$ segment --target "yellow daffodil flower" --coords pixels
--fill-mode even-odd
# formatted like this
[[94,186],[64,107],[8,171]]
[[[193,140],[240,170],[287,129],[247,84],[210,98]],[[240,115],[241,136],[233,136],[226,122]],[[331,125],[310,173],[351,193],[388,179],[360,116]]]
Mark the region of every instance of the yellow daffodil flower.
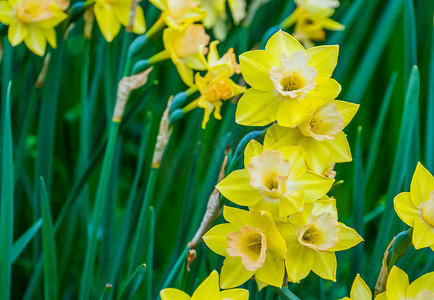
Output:
[[249,51],[240,55],[241,72],[245,80],[252,88],[246,91],[238,103],[236,118],[237,123],[248,126],[263,126],[277,120],[278,124],[285,127],[295,127],[311,116],[313,112],[323,105],[336,98],[340,91],[341,87],[335,80],[330,78],[337,63],[338,51],[338,46],[323,46],[306,49],[290,35],[280,30],[269,39],[264,50]]
[[180,29],[183,25],[192,23],[203,20],[206,16],[206,11],[200,8],[199,9],[200,1],[194,0],[149,0],[152,4],[162,11],[161,17],[167,25],[167,26]]
[[420,163],[418,163],[411,182],[410,192],[403,192],[396,196],[394,200],[394,206],[396,212],[403,222],[414,228],[412,237],[412,241],[415,249],[419,249],[429,247],[434,251],[434,176]]
[[409,279],[406,273],[397,267],[393,266],[387,279],[386,287],[386,291],[378,295],[374,300],[393,300],[398,299],[405,300],[416,299],[425,300],[434,299],[434,272],[431,272],[424,275],[415,280],[409,285]]
[[291,216],[287,222],[277,222],[276,226],[284,239],[287,247],[287,253],[285,261],[289,282],[298,282],[307,276],[311,270],[316,274],[322,278],[335,281],[337,264],[335,252],[348,249],[355,246],[363,240],[354,229],[348,227],[342,223],[338,222],[337,211],[334,198],[329,200],[321,200],[311,203],[306,203],[302,211]]
[[46,51],[46,44],[49,43],[51,47],[56,48],[57,42],[56,32],[54,28],[60,23],[65,20],[67,16],[60,7],[56,5],[53,1],[47,0],[9,0],[7,1],[0,1],[0,22],[9,26],[8,31],[8,39],[12,46],[16,46],[23,42],[31,51],[40,56],[44,55]]
[[[131,8],[132,0],[95,0],[94,11],[97,22],[102,33],[107,42],[111,42],[116,37],[120,30],[122,25],[126,27],[129,25],[130,12]],[[139,4],[136,11],[133,32],[137,34],[144,34],[146,29],[144,13],[142,9]]]
[[248,300],[249,292],[244,289],[232,289],[228,290],[220,291],[219,284],[219,277],[218,272],[214,270],[199,286],[195,291],[191,297],[184,292],[180,290],[172,288],[167,288],[161,291],[160,294],[161,300],[227,300]]
[[216,186],[223,196],[235,203],[239,205],[247,206],[252,210],[264,210],[269,211],[276,220],[286,220],[288,216],[300,211],[303,207],[304,202],[311,202],[320,198],[326,194],[333,184],[334,180],[330,178],[323,177],[306,170],[306,165],[297,146],[285,146],[278,148],[270,148],[262,145],[253,139],[246,147],[244,155],[244,169],[235,171],[231,173]]
[[67,10],[70,4],[70,1],[68,0],[52,0],[53,4],[54,3],[64,11]]
[[284,276],[284,258],[286,253],[284,240],[277,230],[276,226],[269,212],[259,211],[249,211],[228,207],[224,207],[223,216],[229,223],[221,224],[217,225],[212,228],[204,235],[203,240],[210,249],[225,258],[221,272],[220,285],[225,289],[239,286],[255,275],[255,278],[269,285],[280,287],[282,284]]
[[175,65],[182,79],[186,85],[191,86],[193,85],[193,70],[206,70],[206,66],[203,62],[202,55],[207,53],[207,46],[210,40],[210,38],[205,32],[203,25],[193,24],[186,24],[181,29],[175,28],[166,28],[163,33],[163,40],[166,51]]
[[350,293],[350,297],[346,297],[341,299],[342,300],[372,300],[372,293],[368,286],[367,285],[360,276],[358,273],[352,285]]
[[352,160],[350,148],[345,133],[342,131],[353,118],[359,107],[359,105],[337,100],[334,100],[318,108],[315,112],[296,128],[289,128],[280,126],[277,124],[272,125],[267,132],[264,141],[264,146],[268,148],[298,145],[300,151],[309,169],[321,175],[326,175],[330,168],[330,164],[336,163],[347,162]]

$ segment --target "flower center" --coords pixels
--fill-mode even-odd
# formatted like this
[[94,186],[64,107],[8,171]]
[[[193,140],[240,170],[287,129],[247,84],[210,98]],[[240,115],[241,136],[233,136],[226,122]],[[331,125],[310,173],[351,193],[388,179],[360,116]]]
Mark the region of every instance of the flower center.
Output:
[[295,51],[288,58],[285,52],[281,54],[281,66],[276,66],[270,69],[270,78],[274,84],[274,89],[284,97],[293,98],[301,97],[305,93],[311,90],[315,87],[315,79],[317,75],[317,72],[315,68],[307,65],[309,58],[305,52],[301,51]]
[[206,34],[203,26],[199,25],[191,25],[182,36],[178,37],[178,39],[174,41],[173,46],[178,58],[181,58],[193,55],[198,54],[202,45],[203,47],[203,54],[207,54],[207,49],[205,46],[209,43],[210,37]]
[[16,16],[19,21],[23,23],[27,23],[39,21],[51,18],[52,17],[52,13],[49,9],[50,0],[46,1],[30,0],[24,0],[21,4],[21,6],[17,8],[16,12]]
[[332,216],[328,213],[324,213],[315,217],[307,224],[301,227],[298,237],[298,241],[304,246],[308,247],[317,251],[326,251],[332,247],[338,244],[339,225],[336,218]]
[[421,215],[423,220],[429,225],[434,228],[434,190],[430,193],[428,201],[425,203],[421,210]]
[[334,140],[336,135],[342,131],[345,125],[345,122],[343,117],[339,112],[336,105],[332,103],[329,103],[319,108],[312,117],[306,120],[306,121],[299,125],[299,129],[304,136],[311,137],[319,141],[330,140]]
[[266,259],[267,239],[265,235],[258,229],[246,225],[241,227],[239,231],[231,232],[227,237],[227,248],[226,248],[228,255],[234,257],[238,256],[242,258],[242,262],[245,268],[250,271],[255,271],[259,268],[262,267]]
[[248,167],[248,170],[251,176],[251,180],[250,181],[251,185],[259,190],[268,197],[275,198],[280,198],[287,190],[287,182],[290,164],[288,160],[284,159],[282,152],[271,150],[266,150],[259,156],[253,157]]

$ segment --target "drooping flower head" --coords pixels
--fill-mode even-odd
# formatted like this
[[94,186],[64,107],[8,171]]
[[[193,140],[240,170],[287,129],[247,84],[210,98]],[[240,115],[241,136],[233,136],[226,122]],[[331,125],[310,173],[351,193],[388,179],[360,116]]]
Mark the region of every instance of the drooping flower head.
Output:
[[267,284],[278,287],[282,285],[284,274],[285,243],[278,231],[270,213],[262,211],[247,211],[228,207],[224,207],[223,213],[224,217],[229,223],[221,224],[215,226],[206,233],[203,238],[207,246],[213,251],[225,258],[221,272],[220,286],[225,289],[239,286],[255,275],[255,277]]
[[214,270],[198,287],[195,291],[191,297],[184,292],[180,290],[172,288],[167,288],[161,291],[160,294],[161,300],[224,300],[248,300],[249,292],[244,289],[232,289],[228,290],[220,291],[219,284],[219,277],[218,272]]
[[206,12],[200,8],[199,9],[200,1],[194,0],[150,0],[150,2],[162,11],[162,17],[167,25],[167,26],[180,29],[184,24],[192,23],[203,20],[206,16]]
[[291,216],[287,222],[277,222],[276,224],[278,229],[285,241],[287,248],[287,252],[285,263],[289,281],[294,282],[298,282],[307,276],[311,270],[316,274],[322,278],[335,281],[337,264],[335,252],[348,249],[355,246],[363,240],[354,230],[339,222],[334,198],[316,201],[312,203],[306,203],[302,211]]
[[358,273],[352,285],[350,293],[350,297],[345,297],[340,300],[372,300],[372,293],[368,286],[367,285],[360,276]]
[[309,117],[302,123],[295,128],[282,127],[277,124],[272,125],[268,130],[265,136],[264,143],[265,147],[274,148],[279,148],[285,146],[292,146],[297,145],[309,169],[321,175],[326,175],[330,169],[331,164],[352,161],[350,148],[345,133],[342,131],[352,119],[358,110],[359,105],[337,100],[334,100],[320,107]]
[[263,126],[275,121],[280,125],[286,127],[295,127],[307,120],[318,108],[336,98],[340,91],[340,86],[335,80],[330,78],[337,63],[338,46],[324,46],[311,48],[306,50],[301,44],[290,35],[280,30],[269,39],[264,50],[249,51],[240,55],[241,72],[245,80],[252,88],[245,93],[238,103],[236,118],[237,123],[249,126]]
[[409,279],[406,273],[402,270],[395,266],[393,266],[387,279],[386,287],[386,291],[378,295],[374,300],[391,300],[400,299],[411,300],[409,299],[425,300],[434,299],[434,272],[431,272],[424,275],[415,280],[409,285]]
[[206,47],[210,41],[210,37],[205,32],[203,25],[193,24],[186,24],[181,29],[175,28],[166,28],[163,33],[163,40],[165,48],[168,52],[180,75],[185,84],[189,86],[193,86],[193,70],[206,70],[206,67],[203,62],[201,55],[206,54],[208,50]]
[[419,249],[429,247],[434,251],[434,176],[420,163],[418,163],[411,182],[410,192],[403,192],[396,196],[394,200],[394,206],[396,212],[403,222],[414,228],[412,238],[415,249]]
[[300,211],[303,207],[304,202],[311,202],[320,198],[326,194],[333,184],[334,180],[329,178],[323,177],[306,170],[305,162],[297,146],[285,146],[277,148],[270,148],[253,140],[247,145],[244,156],[244,169],[235,171],[231,173],[216,186],[223,196],[236,204],[247,206],[252,210],[264,210],[269,211],[276,220],[286,220],[288,216]]
[[[130,13],[132,2],[132,0],[95,0],[94,11],[98,25],[105,39],[110,43],[115,38],[121,29],[121,25],[127,27],[129,24]],[[137,34],[144,34],[146,27],[144,13],[139,4],[136,10],[133,28],[133,32]]]
[[9,26],[8,31],[8,39],[12,46],[16,46],[24,41],[26,45],[31,51],[40,56],[45,54],[47,41],[51,47],[56,48],[57,42],[56,32],[54,28],[64,20],[67,16],[60,7],[56,5],[53,1],[47,0],[9,0],[7,1],[0,1],[0,22]]

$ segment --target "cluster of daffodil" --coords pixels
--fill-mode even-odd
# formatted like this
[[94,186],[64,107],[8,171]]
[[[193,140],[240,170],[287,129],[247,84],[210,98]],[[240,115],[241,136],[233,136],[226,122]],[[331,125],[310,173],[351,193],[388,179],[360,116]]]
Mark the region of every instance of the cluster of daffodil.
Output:
[[239,286],[254,276],[260,290],[267,285],[281,287],[286,277],[290,282],[299,282],[312,271],[322,278],[336,281],[336,252],[350,248],[363,241],[356,231],[339,222],[335,198],[326,196],[334,182],[330,170],[334,163],[351,161],[351,154],[346,137],[342,130],[351,121],[358,109],[358,105],[336,100],[341,87],[331,76],[337,62],[338,46],[324,46],[306,49],[289,34],[279,31],[270,38],[264,50],[249,51],[240,56],[241,72],[246,82],[251,86],[239,101],[236,114],[236,123],[252,126],[264,126],[276,121],[266,132],[263,145],[254,140],[250,141],[244,152],[244,169],[232,172],[216,186],[223,196],[237,205],[246,206],[248,210],[224,206],[223,215],[228,223],[216,225],[202,237],[209,248],[225,258],[221,272],[221,288],[231,288]]
[[294,0],[297,6],[296,8],[290,16],[282,22],[281,27],[286,29],[293,25],[294,25],[294,31],[293,36],[307,47],[311,47],[314,46],[313,41],[325,41],[325,33],[324,29],[336,31],[343,30],[344,26],[335,21],[330,18],[334,13],[336,8],[340,5],[339,0]]

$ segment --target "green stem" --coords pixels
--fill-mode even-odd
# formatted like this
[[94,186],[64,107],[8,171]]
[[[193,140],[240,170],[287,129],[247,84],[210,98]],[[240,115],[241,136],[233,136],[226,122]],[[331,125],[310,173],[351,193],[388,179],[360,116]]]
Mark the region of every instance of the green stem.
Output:
[[300,300],[300,298],[299,298],[288,289],[289,288],[284,287],[278,288],[280,287],[273,287],[274,290],[282,299],[287,300]]
[[104,206],[104,200],[106,195],[113,162],[116,142],[119,129],[119,123],[112,122],[111,125],[102,168],[99,180],[97,192],[91,226],[91,230],[88,237],[83,272],[80,289],[79,298],[81,300],[92,298],[90,296],[90,288],[92,284],[92,273],[94,268],[97,246],[97,238],[99,223],[100,223]]
[[149,226],[149,234],[147,258],[147,266],[148,270],[146,276],[146,287],[147,297],[144,299],[152,299],[152,289],[153,271],[154,251],[155,229],[155,211],[153,207],[151,206],[149,210],[150,211]]
[[172,269],[166,280],[163,285],[162,289],[164,289],[168,287],[170,285],[174,278],[176,274],[179,270],[184,262],[186,258],[186,256],[189,250],[189,247],[187,246],[180,255],[178,259]]

